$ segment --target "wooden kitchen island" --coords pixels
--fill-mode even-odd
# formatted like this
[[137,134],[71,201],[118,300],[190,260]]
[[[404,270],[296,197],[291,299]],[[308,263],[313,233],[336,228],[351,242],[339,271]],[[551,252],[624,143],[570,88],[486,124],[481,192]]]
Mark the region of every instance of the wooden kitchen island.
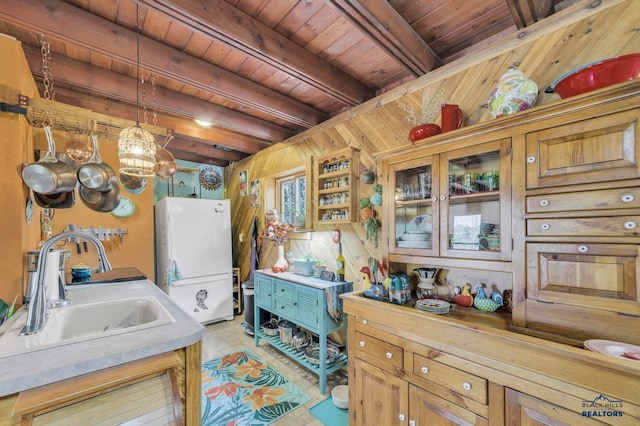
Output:
[[[347,325],[346,321],[342,316],[340,294],[345,291],[352,291],[352,282],[341,282],[325,281],[318,278],[306,277],[287,272],[283,273],[276,273],[266,270],[259,270],[254,274],[255,298],[254,307],[255,311],[254,318],[260,318],[261,309],[265,310],[278,317],[294,323],[317,335],[319,340],[319,359],[326,359],[327,349],[327,336],[331,333],[344,329]],[[332,364],[324,363],[315,364],[308,361],[303,352],[298,352],[290,346],[281,342],[279,336],[269,336],[264,333],[258,324],[255,328],[255,345],[259,346],[260,339],[265,340],[288,356],[300,363],[319,376],[321,394],[326,394],[326,376],[347,365],[347,357],[343,352]],[[339,306],[331,308],[328,300],[335,299]],[[341,320],[336,322],[334,315]]]

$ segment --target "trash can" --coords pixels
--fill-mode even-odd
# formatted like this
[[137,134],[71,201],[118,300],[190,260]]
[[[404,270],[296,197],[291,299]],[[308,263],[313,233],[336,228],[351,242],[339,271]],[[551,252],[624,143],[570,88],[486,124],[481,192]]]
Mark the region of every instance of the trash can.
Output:
[[[242,282],[242,288],[245,316],[245,333],[251,336],[254,336],[254,297],[255,293],[253,280]],[[259,325],[267,322],[270,318],[270,312],[261,309]]]

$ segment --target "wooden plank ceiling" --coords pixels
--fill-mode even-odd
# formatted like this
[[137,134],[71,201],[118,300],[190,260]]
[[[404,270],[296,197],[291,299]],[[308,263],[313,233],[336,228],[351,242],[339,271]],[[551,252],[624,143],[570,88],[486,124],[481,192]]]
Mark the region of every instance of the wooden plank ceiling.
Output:
[[[575,0],[140,0],[1,0],[0,5],[0,31],[21,41],[34,78],[43,94],[41,36],[49,43],[51,54],[49,62],[56,101],[116,117],[169,128],[174,136],[166,147],[179,159],[224,166],[301,132],[370,99],[499,40],[572,4]],[[213,123],[204,128],[193,121],[197,118]]]

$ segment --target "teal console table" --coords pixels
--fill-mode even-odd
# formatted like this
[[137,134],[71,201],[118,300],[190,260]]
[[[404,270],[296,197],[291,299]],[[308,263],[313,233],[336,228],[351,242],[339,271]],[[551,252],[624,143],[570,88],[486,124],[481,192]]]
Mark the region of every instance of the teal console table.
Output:
[[[341,309],[341,299],[339,303],[339,312],[335,311],[336,305],[327,302],[338,299],[339,293],[352,290],[352,282],[334,282],[324,281],[317,278],[305,277],[288,272],[282,273],[274,273],[269,270],[260,270],[254,272],[254,318],[260,318],[260,309],[265,310],[278,317],[292,322],[319,336],[320,360],[326,360],[327,348],[327,335],[347,327],[346,317],[341,318],[342,322],[337,322],[333,316],[343,316]],[[263,333],[260,325],[256,324],[255,329],[255,346],[259,347],[260,338],[266,341],[319,376],[319,387],[322,394],[326,393],[326,376],[348,364],[347,354],[342,353],[335,362],[329,365],[325,362],[315,364],[308,361],[303,352],[299,352],[289,345],[281,342],[279,336],[269,336]]]

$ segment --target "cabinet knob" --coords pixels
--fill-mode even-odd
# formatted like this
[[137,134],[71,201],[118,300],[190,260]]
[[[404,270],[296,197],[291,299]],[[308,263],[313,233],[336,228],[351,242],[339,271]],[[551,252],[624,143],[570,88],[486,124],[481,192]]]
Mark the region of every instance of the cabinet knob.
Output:
[[544,230],[548,230],[550,229],[550,225],[546,223],[545,223],[541,225],[541,229]]
[[540,205],[543,207],[545,207],[549,205],[549,201],[545,199],[544,199],[540,201]]
[[415,426],[416,424],[415,420],[410,420],[409,423],[410,426]]
[[399,414],[399,419],[400,421],[404,421],[405,419],[405,415],[403,414]]
[[365,319],[366,320],[362,320],[362,324],[365,325],[369,322]]
[[424,366],[421,368],[421,372],[424,374],[427,374],[429,370],[428,367]]
[[585,253],[589,251],[589,250],[588,246],[584,245],[582,245],[578,247],[578,251],[582,253]]
[[432,202],[436,202],[438,199],[438,197],[436,196],[432,196],[431,198]]
[[622,202],[628,203],[634,200],[634,196],[630,194],[626,194],[621,197]]
[[463,389],[467,391],[471,390],[472,387],[470,383],[466,382],[464,382],[463,385]]
[[359,343],[360,347],[364,347],[365,346],[365,342],[364,341],[360,341]]
[[440,198],[441,201],[445,201],[446,199],[446,195],[441,195]]
[[390,359],[392,358],[393,354],[389,352],[387,352],[386,355],[387,358]]
[[527,158],[527,162],[530,163],[534,163],[536,161],[536,157],[535,156],[531,156]]
[[636,223],[632,221],[629,221],[624,223],[624,228],[627,229],[634,229],[638,226],[637,225]]

